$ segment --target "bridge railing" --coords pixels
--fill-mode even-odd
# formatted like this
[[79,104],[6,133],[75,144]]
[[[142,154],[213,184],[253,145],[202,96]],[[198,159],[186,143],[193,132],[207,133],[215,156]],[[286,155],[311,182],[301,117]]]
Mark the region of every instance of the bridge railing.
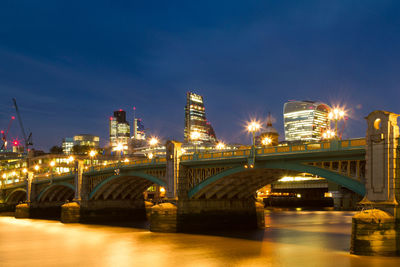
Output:
[[122,167],[135,166],[140,165],[157,164],[166,162],[166,158],[157,158],[149,159],[145,158],[147,159],[142,159],[131,161],[122,161],[109,164],[105,165],[99,165],[90,167],[84,172],[91,171],[99,171],[109,169],[113,169]]
[[[345,150],[361,148],[365,147],[366,142],[364,138],[358,138],[360,139],[342,140],[338,140],[323,142],[302,144],[296,145],[286,145],[276,146],[261,148],[256,148],[255,151],[257,156],[277,154],[306,152],[329,151]],[[219,159],[224,158],[234,158],[247,157],[251,155],[253,149],[244,149],[240,150],[236,150],[216,152],[206,153],[201,153],[190,155],[183,155],[181,158],[182,161],[203,160]]]

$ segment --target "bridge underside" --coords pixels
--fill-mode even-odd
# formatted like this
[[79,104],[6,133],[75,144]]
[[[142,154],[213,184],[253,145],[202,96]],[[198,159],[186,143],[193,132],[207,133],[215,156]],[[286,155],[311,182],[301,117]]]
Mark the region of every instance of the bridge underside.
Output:
[[192,200],[193,199],[225,199],[229,200],[236,199],[245,199],[254,198],[255,192],[259,189],[278,180],[279,179],[284,176],[288,176],[297,174],[297,172],[275,169],[251,169],[228,175],[209,184],[198,191],[194,190],[189,193]]

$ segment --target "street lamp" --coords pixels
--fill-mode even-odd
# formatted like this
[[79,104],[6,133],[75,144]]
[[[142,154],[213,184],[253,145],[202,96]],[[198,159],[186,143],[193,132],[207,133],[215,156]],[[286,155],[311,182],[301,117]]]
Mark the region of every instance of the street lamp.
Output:
[[269,145],[272,143],[272,139],[269,137],[264,137],[261,142],[264,146],[268,146]]
[[54,172],[53,168],[55,165],[55,161],[51,161],[49,165],[50,165],[51,169],[50,167],[51,171],[51,175],[53,178],[53,170]]
[[328,129],[328,130],[323,133],[322,135],[323,139],[330,139],[334,137],[335,137],[335,132],[331,130]]
[[191,142],[192,140],[194,145],[195,145],[195,153],[197,153],[197,142],[195,142],[199,140],[201,135],[200,132],[196,131],[192,131],[190,135]]
[[89,153],[90,159],[91,157],[91,163],[90,161],[91,165],[90,163],[91,167],[93,164],[93,156],[94,158],[97,154],[97,151],[95,150],[91,150]]
[[335,134],[337,138],[338,136],[338,121],[344,117],[345,115],[345,113],[343,109],[337,108],[335,108],[329,112],[328,117],[329,120],[334,120],[335,124]]
[[257,122],[253,121],[254,122],[249,123],[247,127],[247,130],[252,133],[253,141],[252,139],[253,143],[253,147],[255,147],[255,133],[260,129],[261,125]]
[[156,145],[160,142],[159,141],[156,137],[153,137],[149,140],[149,144],[151,147]]
[[220,142],[216,145],[216,149],[219,150],[221,150],[225,149],[226,145],[222,142]]

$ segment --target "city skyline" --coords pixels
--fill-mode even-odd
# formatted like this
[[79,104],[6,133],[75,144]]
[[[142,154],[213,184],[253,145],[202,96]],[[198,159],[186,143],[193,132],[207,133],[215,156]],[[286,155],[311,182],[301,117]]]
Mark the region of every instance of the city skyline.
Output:
[[[324,102],[331,106],[345,105],[350,116],[344,137],[361,137],[365,135],[365,117],[371,110],[382,109],[400,113],[398,102],[400,98],[398,67],[400,38],[397,33],[399,4],[390,2],[380,3],[364,1],[361,5],[342,1],[322,5],[316,0],[300,6],[295,1],[286,3],[247,3],[245,7],[239,3],[213,3],[211,10],[206,2],[196,7],[183,4],[161,4],[160,9],[155,10],[153,5],[141,2],[139,6],[115,4],[109,6],[103,2],[64,6],[62,14],[57,13],[59,6],[51,1],[30,8],[29,4],[2,3],[0,23],[4,38],[0,44],[0,90],[2,94],[0,101],[0,129],[7,126],[10,116],[15,115],[11,98],[17,99],[26,130],[33,133],[34,148],[46,149],[61,142],[62,138],[81,133],[98,134],[102,141],[107,140],[107,119],[113,110],[125,109],[131,119],[134,105],[140,117],[146,121],[146,127],[153,130],[154,135],[183,140],[185,92],[191,90],[207,99],[207,120],[212,122],[218,138],[226,142],[251,143],[243,125],[252,118],[264,119],[269,111],[275,119],[274,125],[283,137],[283,104],[289,100],[310,100]],[[21,137],[18,125],[15,121],[9,135]],[[73,14],[74,20],[67,19]]]

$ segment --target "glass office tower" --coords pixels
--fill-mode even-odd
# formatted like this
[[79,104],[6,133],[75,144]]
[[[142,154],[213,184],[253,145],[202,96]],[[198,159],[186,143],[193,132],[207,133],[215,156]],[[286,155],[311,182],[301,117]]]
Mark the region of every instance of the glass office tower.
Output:
[[321,140],[322,134],[325,130],[329,129],[329,123],[328,114],[330,110],[329,106],[321,102],[305,101],[290,101],[285,103],[283,112],[284,116],[285,140],[290,142],[295,141],[317,141]]
[[205,109],[203,100],[202,96],[189,92],[187,92],[187,103],[185,107],[185,121],[184,138],[185,142],[191,142],[191,132],[198,132],[199,134],[198,142],[205,142],[212,143],[216,142],[216,136],[211,124],[207,121],[205,113]]

